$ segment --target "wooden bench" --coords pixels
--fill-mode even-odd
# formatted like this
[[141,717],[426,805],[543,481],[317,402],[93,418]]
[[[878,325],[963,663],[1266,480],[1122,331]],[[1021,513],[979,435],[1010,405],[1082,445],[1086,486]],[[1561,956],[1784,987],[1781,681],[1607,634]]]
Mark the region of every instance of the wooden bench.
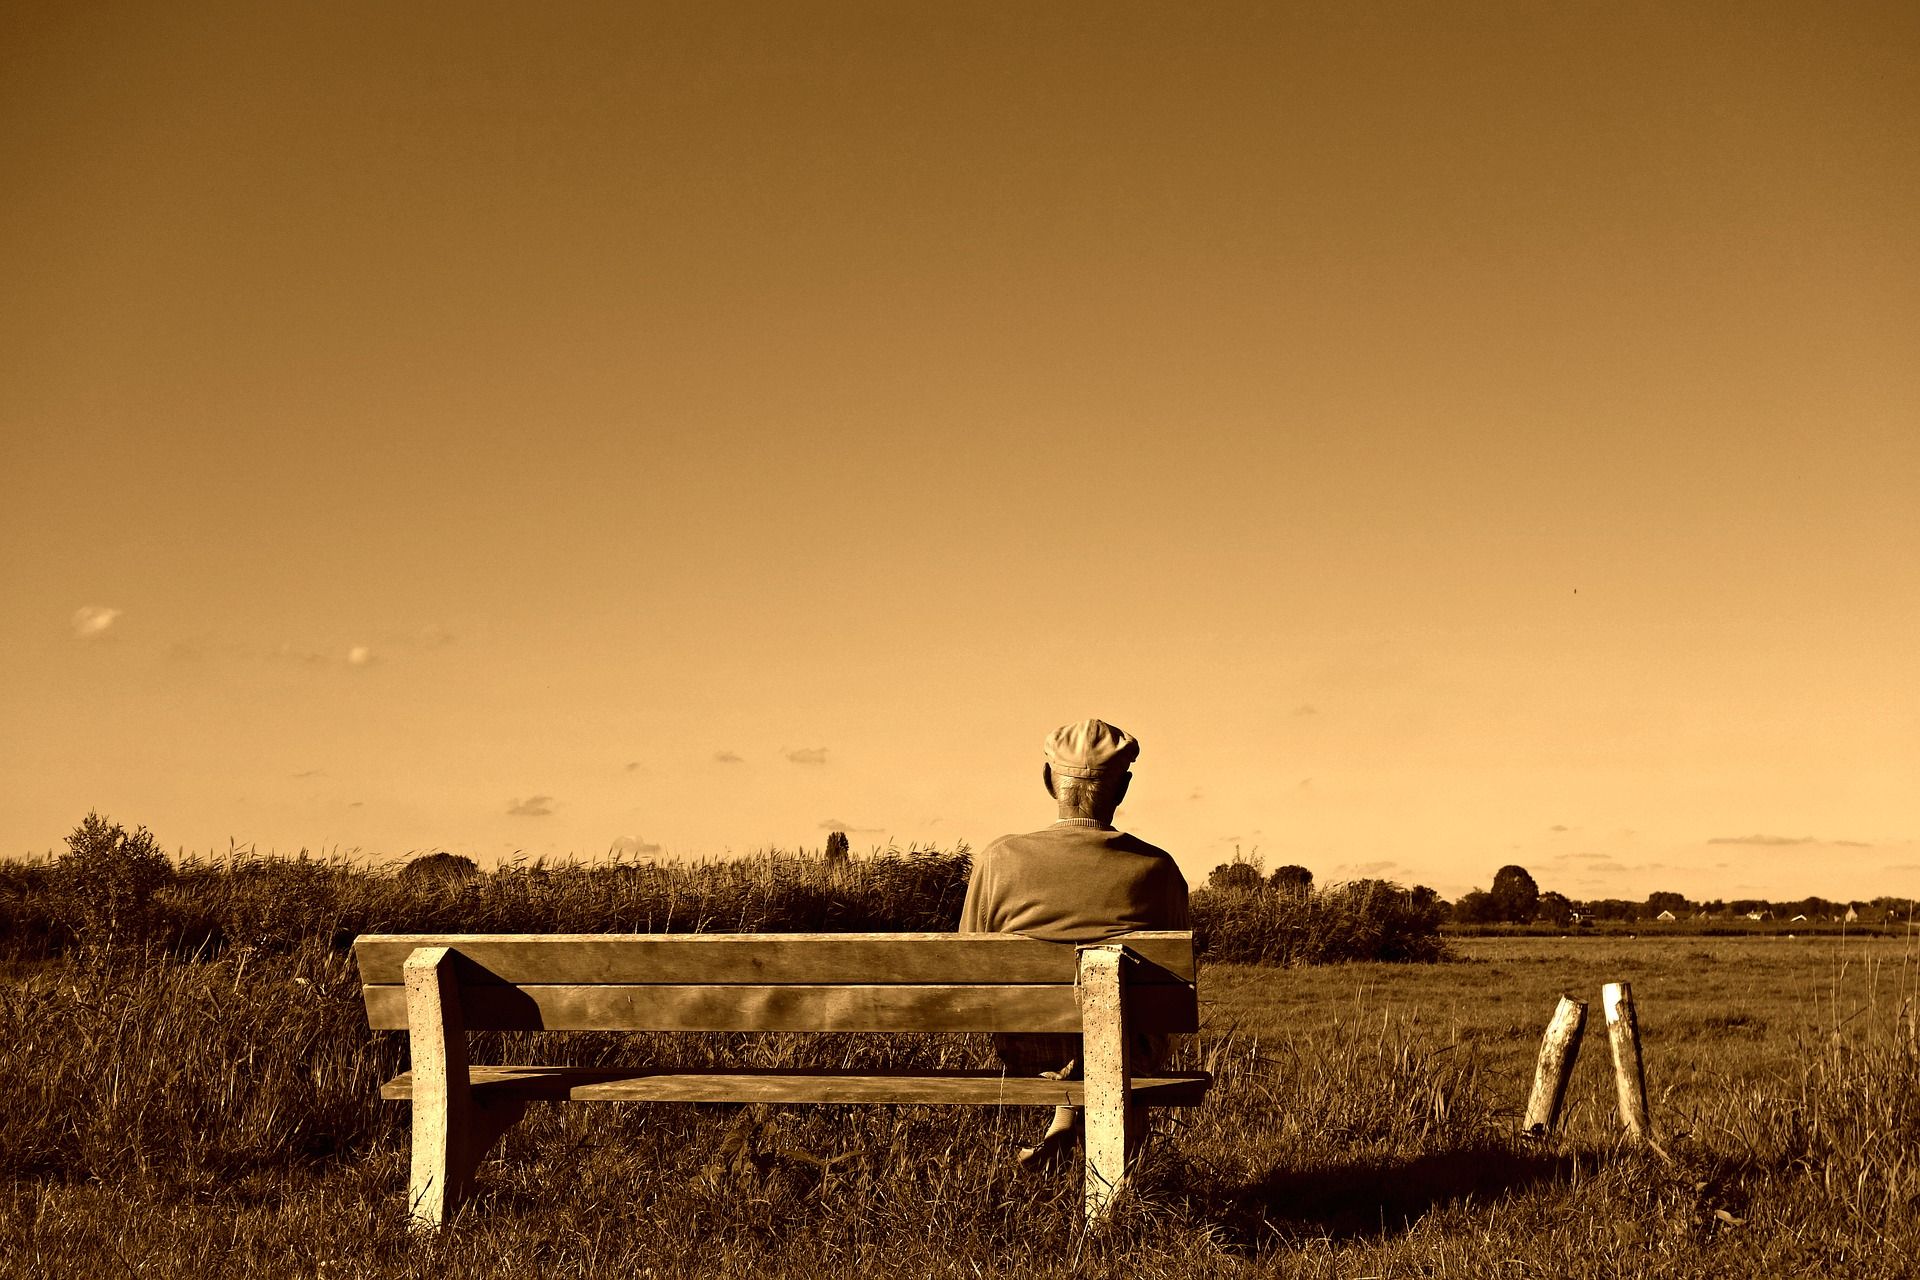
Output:
[[[1126,1049],[1131,1034],[1186,1032],[1198,1028],[1192,934],[1184,932],[1135,932],[1101,945],[1076,947],[1009,935],[955,934],[667,935],[362,935],[354,943],[370,1027],[409,1032],[412,1069],[382,1086],[381,1097],[413,1104],[409,1216],[418,1225],[443,1225],[467,1195],[481,1157],[533,1101],[661,1101],[715,1103],[937,1104],[1004,1107],[1085,1106],[1086,1219],[1097,1220],[1120,1192],[1144,1105],[1197,1105],[1211,1082],[1204,1072],[1131,1077]],[[470,1030],[1008,1032],[1081,1032],[1084,1081],[1010,1077],[999,1071],[624,1068],[469,1064],[465,1032]]]

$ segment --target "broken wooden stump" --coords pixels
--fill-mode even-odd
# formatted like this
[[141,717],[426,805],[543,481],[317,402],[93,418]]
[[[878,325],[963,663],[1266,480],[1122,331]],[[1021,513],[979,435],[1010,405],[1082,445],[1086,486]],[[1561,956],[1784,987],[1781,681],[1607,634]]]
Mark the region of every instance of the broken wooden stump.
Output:
[[1549,1135],[1557,1126],[1584,1032],[1588,1005],[1562,995],[1542,1038],[1532,1089],[1523,1120],[1523,1133],[1538,1137]]
[[1648,1109],[1642,1051],[1630,984],[1621,982],[1605,984],[1601,992],[1615,1071],[1616,1089],[1620,1117],[1631,1138],[1637,1141],[1650,1140],[1652,1128]]

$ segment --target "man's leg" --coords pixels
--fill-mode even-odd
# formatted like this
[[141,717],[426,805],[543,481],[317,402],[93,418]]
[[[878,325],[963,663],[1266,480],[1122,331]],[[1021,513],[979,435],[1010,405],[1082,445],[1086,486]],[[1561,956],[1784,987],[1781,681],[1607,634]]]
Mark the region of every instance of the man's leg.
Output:
[[[1009,1074],[1059,1080],[1077,1079],[1079,1067],[1080,1038],[1077,1034],[1055,1033],[996,1033],[993,1037],[995,1048]],[[1055,1110],[1050,1124],[1035,1146],[1018,1148],[1016,1159],[1022,1169],[1034,1170],[1051,1167],[1072,1150],[1080,1134],[1080,1109],[1060,1105]]]
[[1024,1169],[1041,1169],[1051,1167],[1071,1153],[1081,1126],[1081,1109],[1068,1106],[1056,1107],[1051,1124],[1036,1146],[1021,1148],[1017,1155],[1017,1163]]

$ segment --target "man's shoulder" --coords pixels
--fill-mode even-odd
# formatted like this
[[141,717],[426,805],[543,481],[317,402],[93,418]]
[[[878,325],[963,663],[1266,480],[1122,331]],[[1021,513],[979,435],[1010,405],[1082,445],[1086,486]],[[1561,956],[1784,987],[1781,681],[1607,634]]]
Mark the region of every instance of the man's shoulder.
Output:
[[1173,862],[1173,856],[1167,851],[1131,833],[1108,827],[1058,823],[1032,831],[1002,835],[985,846],[978,857],[983,860],[1005,853],[1041,846],[1097,845],[1112,851]]
[[1115,831],[1113,843],[1118,847],[1125,848],[1127,851],[1141,855],[1171,860],[1172,856],[1169,852],[1129,832]]

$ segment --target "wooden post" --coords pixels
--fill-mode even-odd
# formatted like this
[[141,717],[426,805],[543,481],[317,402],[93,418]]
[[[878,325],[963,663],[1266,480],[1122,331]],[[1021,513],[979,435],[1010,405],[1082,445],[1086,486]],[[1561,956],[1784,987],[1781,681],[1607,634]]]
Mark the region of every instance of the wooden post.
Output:
[[1651,1139],[1651,1125],[1646,1096],[1645,1074],[1640,1040],[1630,984],[1622,982],[1605,984],[1602,990],[1603,1004],[1614,1066],[1619,1113],[1630,1137],[1637,1141]]
[[1134,1146],[1132,1129],[1137,1122],[1130,1104],[1129,1042],[1122,969],[1128,958],[1124,945],[1106,944],[1079,948],[1078,980],[1083,1039],[1085,1155],[1085,1221],[1091,1229],[1121,1196],[1126,1184],[1126,1161]]
[[463,1019],[452,951],[444,946],[414,949],[404,964],[413,1090],[409,1219],[415,1228],[440,1226],[447,1222],[468,1190],[478,1153],[472,1151],[475,1120]]
[[1556,1128],[1584,1032],[1588,1006],[1562,994],[1541,1042],[1532,1089],[1523,1124],[1523,1132],[1535,1136],[1545,1136]]

